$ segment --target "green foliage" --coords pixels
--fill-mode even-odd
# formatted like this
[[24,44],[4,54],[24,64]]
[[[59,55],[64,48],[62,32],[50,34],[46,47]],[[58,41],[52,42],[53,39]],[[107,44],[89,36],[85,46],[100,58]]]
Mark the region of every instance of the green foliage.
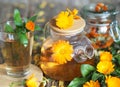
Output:
[[37,15],[32,16],[29,20],[30,20],[34,22],[35,22],[35,21],[37,17]]
[[35,30],[39,30],[40,32],[41,28],[37,25],[35,26]]
[[[88,81],[89,81],[90,77],[91,79],[92,72],[94,72],[96,70],[94,66],[88,64],[85,64],[81,65],[81,70],[80,68],[82,75],[82,77],[73,79],[70,83],[68,87],[83,87],[83,84]],[[93,79],[100,77],[98,76],[99,77],[95,76],[97,77],[93,76]]]
[[[25,33],[32,32],[30,30],[26,29],[25,25],[29,20],[33,22],[35,22],[35,21],[37,17],[37,15],[35,15],[30,18],[29,19],[25,18],[22,19],[20,13],[18,9],[15,9],[14,12],[13,16],[14,20],[14,22],[13,22],[15,26],[15,30],[13,27],[10,23],[6,23],[5,28],[5,32],[10,33],[14,33],[15,36],[17,36],[17,40],[19,40],[21,44],[24,44],[22,45],[27,46],[28,42],[27,34]],[[36,25],[35,24],[35,29],[33,30],[41,30],[40,26]]]
[[81,73],[83,77],[85,77],[90,73],[95,70],[95,67],[91,65],[87,64],[83,64],[82,66],[81,64]]
[[21,43],[25,45],[23,46],[27,46],[28,42],[28,40],[26,34],[27,33],[20,33],[22,32],[18,33],[18,38],[20,42]]
[[85,78],[76,78],[72,80],[68,86],[69,87],[82,87],[82,85],[88,80]]
[[5,28],[5,32],[12,33],[14,32],[13,28],[8,24],[6,22]]
[[14,23],[18,26],[22,26],[23,22],[22,24],[22,19],[20,15],[20,13],[18,9],[15,9],[14,12],[14,16],[13,14],[14,19]]
[[[104,77],[108,75],[105,75],[97,71],[96,66],[94,66],[87,64],[82,64],[81,67],[80,71],[81,71],[82,76],[78,78],[73,79],[70,83],[68,87],[83,87],[83,84],[90,81],[90,80],[97,81],[98,80],[100,84],[100,87],[107,87],[105,81],[106,77]],[[119,43],[115,43],[115,41],[110,47],[103,49],[98,49],[97,51],[99,54],[99,51],[109,51],[113,56],[112,61],[115,65],[114,70],[115,71],[109,74],[109,75],[117,77],[120,77],[120,44]],[[99,62],[99,57],[97,56],[94,57],[98,58],[98,62],[97,60],[96,64]]]
[[10,83],[9,87],[26,87],[25,84],[25,80],[21,80],[23,81],[17,81]]
[[113,76],[117,76],[120,77],[120,67],[116,67],[113,73],[112,74]]
[[97,72],[93,72],[91,79],[94,81],[98,80],[98,79],[103,77],[103,74],[101,74]]

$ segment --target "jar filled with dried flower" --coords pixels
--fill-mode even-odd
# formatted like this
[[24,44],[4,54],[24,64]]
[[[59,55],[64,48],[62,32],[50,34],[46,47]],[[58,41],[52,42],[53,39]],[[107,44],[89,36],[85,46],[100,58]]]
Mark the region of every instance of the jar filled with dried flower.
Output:
[[116,19],[116,15],[119,13],[113,5],[101,3],[93,3],[88,5],[87,5],[82,8],[81,13],[81,14],[85,19],[87,23],[87,25],[85,29],[87,37],[91,40],[93,47],[97,49],[101,48],[105,48],[110,46],[114,41],[119,41],[116,39],[119,39],[120,41],[119,33],[120,35],[120,32],[117,32],[120,30],[117,28],[113,28],[113,26],[116,27],[118,26],[115,25],[116,21],[115,23]]

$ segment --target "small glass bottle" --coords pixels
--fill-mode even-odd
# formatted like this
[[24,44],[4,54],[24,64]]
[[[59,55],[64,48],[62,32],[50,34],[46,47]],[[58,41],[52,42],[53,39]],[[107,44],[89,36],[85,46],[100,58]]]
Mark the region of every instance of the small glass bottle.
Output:
[[[74,20],[74,25],[68,29],[66,30],[62,30],[55,26],[55,20],[53,17],[52,21],[51,19],[47,25],[46,24],[45,33],[46,39],[42,46],[41,51],[41,59],[40,66],[44,73],[48,76],[57,80],[61,80],[68,81],[72,80],[75,77],[80,76],[80,65],[84,63],[90,64],[94,64],[94,60],[93,56],[94,54],[94,50],[89,40],[84,34],[84,28],[86,24],[85,23],[84,19],[80,18],[81,19]],[[59,40],[62,40],[69,41],[69,42],[73,47],[72,60],[67,62],[68,63],[63,64],[59,64],[53,61],[52,58],[52,53],[50,49],[51,49],[52,45],[55,42]],[[64,53],[63,54],[64,56]]]
[[107,4],[103,4],[102,2],[102,5],[106,7],[106,10],[103,10],[101,7],[99,11],[98,8],[96,12],[96,5],[97,7],[98,3],[93,3],[88,5],[87,5],[82,8],[81,13],[81,14],[86,21],[87,23],[87,25],[85,29],[86,33],[86,35],[91,41],[94,48],[96,48],[96,49],[109,47],[114,41],[116,41],[117,38],[115,37],[116,35],[110,32],[112,32],[112,31],[118,35],[120,34],[116,31],[119,31],[118,27],[117,30],[113,27],[117,27],[115,20],[116,22],[116,15],[119,13],[113,5]]

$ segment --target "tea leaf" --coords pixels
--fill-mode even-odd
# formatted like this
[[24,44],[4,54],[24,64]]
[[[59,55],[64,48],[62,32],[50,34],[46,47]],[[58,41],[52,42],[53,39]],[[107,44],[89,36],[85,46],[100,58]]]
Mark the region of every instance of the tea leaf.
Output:
[[9,86],[12,87],[25,87],[25,80],[21,81],[15,81],[10,83]]
[[92,75],[92,80],[96,81],[98,78],[102,77],[102,75],[98,73],[94,72]]
[[20,15],[20,13],[18,9],[15,9],[14,12],[14,17],[13,15],[14,19],[14,23],[18,26],[22,26],[22,19]]
[[28,43],[28,39],[27,38],[26,33],[18,33],[18,35],[20,42],[21,43],[26,47]]
[[82,85],[88,80],[85,78],[76,78],[72,80],[68,86],[69,87],[82,87]]
[[35,30],[41,30],[41,29],[37,24],[35,27]]
[[113,73],[112,71],[112,75],[120,77],[120,68],[118,67],[116,68],[115,69]]
[[34,22],[35,22],[35,21],[37,17],[37,15],[32,16],[29,20],[30,20]]
[[81,73],[83,77],[85,77],[91,72],[95,70],[95,67],[91,65],[87,64],[83,64],[82,66],[81,64]]
[[13,33],[14,31],[12,27],[13,26],[8,25],[10,24],[5,24],[5,32],[9,33]]

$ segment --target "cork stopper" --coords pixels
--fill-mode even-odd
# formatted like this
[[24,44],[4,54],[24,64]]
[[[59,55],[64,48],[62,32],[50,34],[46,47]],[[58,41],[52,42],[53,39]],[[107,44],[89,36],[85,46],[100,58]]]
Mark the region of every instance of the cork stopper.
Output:
[[67,35],[71,34],[75,34],[79,33],[83,31],[86,24],[84,19],[82,18],[78,19],[74,19],[74,23],[73,26],[72,26],[67,29],[61,29],[58,27],[57,27],[55,23],[56,23],[55,18],[51,19],[49,23],[50,27],[54,32],[61,33]]

